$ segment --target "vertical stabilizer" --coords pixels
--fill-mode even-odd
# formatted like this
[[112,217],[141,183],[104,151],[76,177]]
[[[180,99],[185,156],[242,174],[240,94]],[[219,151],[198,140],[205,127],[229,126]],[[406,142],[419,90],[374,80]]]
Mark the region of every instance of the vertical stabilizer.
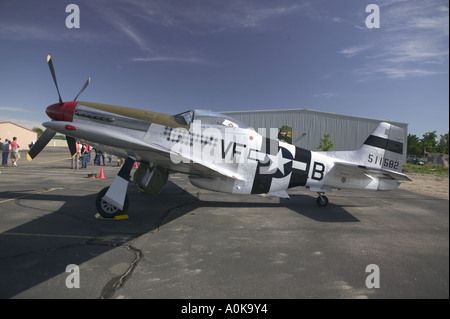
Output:
[[381,122],[363,144],[356,152],[360,160],[368,167],[375,167],[400,172],[402,171],[402,165],[404,157],[403,153],[404,151],[404,129],[385,122]]

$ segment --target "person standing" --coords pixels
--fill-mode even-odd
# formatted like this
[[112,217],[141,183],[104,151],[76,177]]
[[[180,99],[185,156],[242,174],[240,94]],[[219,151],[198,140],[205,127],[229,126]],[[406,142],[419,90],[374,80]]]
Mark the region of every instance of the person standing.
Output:
[[1,144],[2,156],[2,166],[7,166],[8,156],[9,158],[10,146],[9,141],[8,139],[4,139],[6,140]]
[[82,146],[80,142],[78,141],[76,141],[76,152],[72,158],[71,161],[71,169],[77,169],[81,168],[79,166],[81,151]]
[[94,160],[94,165],[100,165],[100,151],[96,148],[94,148],[95,155]]
[[90,145],[86,144],[85,143],[86,147],[86,153],[87,155],[86,159],[86,163],[89,163],[91,158],[91,153],[92,147]]
[[86,145],[84,142],[81,146],[80,154],[81,168],[86,168],[87,164],[86,157],[87,156],[86,151]]
[[19,160],[20,156],[19,150],[20,146],[18,142],[17,141],[17,137],[13,137],[13,141],[11,143],[11,153],[10,157],[11,157],[12,166],[17,166],[18,158]]
[[99,156],[98,160],[98,164],[99,166],[102,162],[104,167],[105,163],[105,159],[104,152],[102,150],[98,150],[98,156]]
[[113,159],[113,155],[108,153],[107,154],[108,164],[111,164]]
[[83,143],[81,147],[80,155],[81,159],[81,164],[82,164],[81,168],[87,168],[87,164],[89,159],[89,147],[87,144]]

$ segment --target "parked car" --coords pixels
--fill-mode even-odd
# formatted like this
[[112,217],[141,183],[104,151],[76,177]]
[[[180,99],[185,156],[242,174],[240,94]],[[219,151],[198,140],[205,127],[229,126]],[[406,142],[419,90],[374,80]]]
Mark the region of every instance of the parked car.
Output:
[[409,164],[420,165],[424,165],[426,162],[426,160],[422,158],[418,157],[411,157],[407,158],[407,160],[408,165]]

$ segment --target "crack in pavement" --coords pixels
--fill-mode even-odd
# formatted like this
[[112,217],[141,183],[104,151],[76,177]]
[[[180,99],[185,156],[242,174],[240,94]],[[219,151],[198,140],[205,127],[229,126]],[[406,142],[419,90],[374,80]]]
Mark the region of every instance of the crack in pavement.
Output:
[[[135,258],[130,264],[126,271],[121,275],[114,278],[109,281],[102,290],[101,294],[99,299],[108,299],[112,298],[117,291],[130,279],[140,260],[142,259],[143,255],[142,251],[132,245],[135,240],[137,240],[138,236],[131,241],[127,244],[122,247],[124,247],[135,254]],[[178,205],[167,210],[155,223],[155,228],[153,232],[158,232],[160,227],[172,212],[183,207],[189,206],[199,201],[198,195],[195,199],[189,202]]]
[[128,250],[133,252],[135,256],[134,260],[130,264],[127,270],[123,274],[112,279],[108,282],[102,290],[101,294],[99,299],[109,299],[113,297],[116,291],[122,287],[131,277],[133,272],[137,266],[143,255],[142,251],[131,245],[134,240],[128,244],[124,246]]
[[102,246],[115,247],[123,245],[130,240],[130,237],[136,238],[141,235],[141,233],[125,234],[109,234],[87,235],[79,235],[75,234],[69,235],[65,234],[23,233],[6,232],[0,233],[0,237],[4,237],[13,236],[27,238],[34,238],[38,237],[45,238],[53,238],[72,239],[76,240],[79,239],[83,241],[48,248],[38,249],[7,256],[0,257],[0,261],[5,261],[20,257],[29,256],[48,253],[49,252],[80,246]]

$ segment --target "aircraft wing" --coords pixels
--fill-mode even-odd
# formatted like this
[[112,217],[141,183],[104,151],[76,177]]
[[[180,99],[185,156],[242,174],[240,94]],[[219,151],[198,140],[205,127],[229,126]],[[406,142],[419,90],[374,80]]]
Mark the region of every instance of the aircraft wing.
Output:
[[[120,149],[123,153],[144,159],[147,161],[152,162],[160,166],[184,173],[213,177],[226,177],[232,179],[243,180],[244,178],[235,172],[211,163],[211,165],[204,165],[207,163],[197,163],[191,159],[183,158],[187,162],[175,163],[172,159],[170,154],[184,157],[179,154],[174,154],[172,150],[168,149],[162,145],[152,144],[119,131],[111,129],[99,129],[92,125],[81,123],[77,123],[58,121],[50,121],[42,124],[47,128],[74,138],[88,141],[100,145],[107,145],[116,149]],[[104,149],[108,152],[108,147]]]
[[[229,178],[235,180],[245,180],[241,175],[223,168],[217,167],[213,165],[212,166],[208,166],[204,164],[200,163],[191,162],[187,163],[171,164],[170,162],[163,163],[159,162],[159,166],[167,167],[172,170],[175,171],[186,173],[191,175],[195,175],[207,177],[218,177],[225,178],[223,177]],[[171,160],[168,156],[167,161]]]

